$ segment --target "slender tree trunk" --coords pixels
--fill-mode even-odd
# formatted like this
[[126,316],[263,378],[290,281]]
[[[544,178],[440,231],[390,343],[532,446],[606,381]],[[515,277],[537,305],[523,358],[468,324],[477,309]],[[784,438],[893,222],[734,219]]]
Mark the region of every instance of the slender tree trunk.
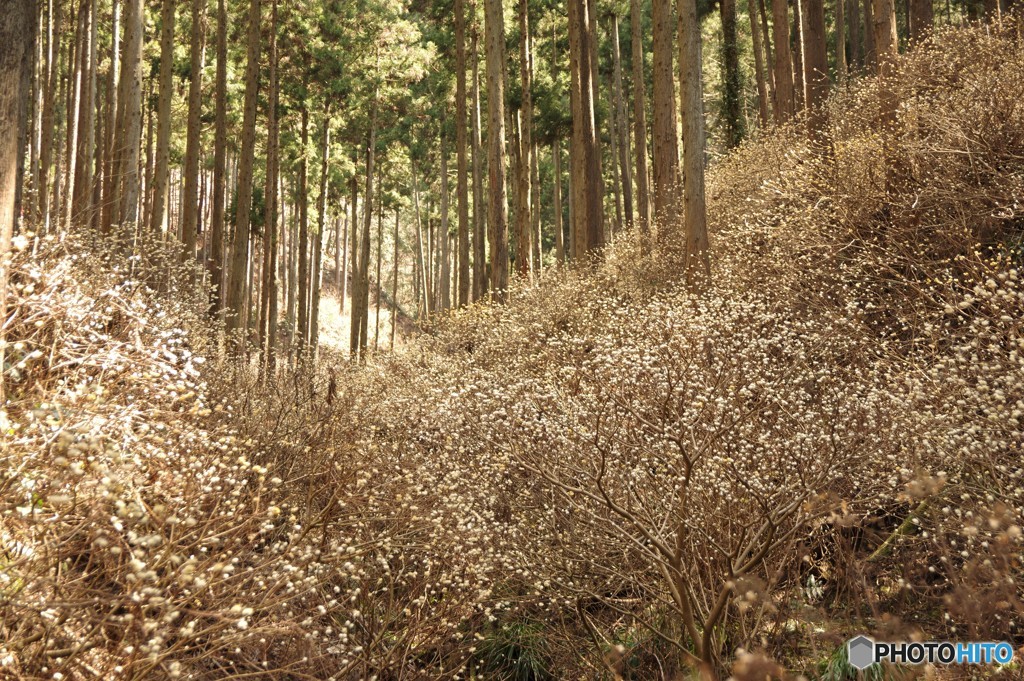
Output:
[[614,74],[610,74],[606,84],[608,93],[608,124],[607,137],[609,141],[609,152],[611,159],[612,189],[615,210],[611,229],[607,230],[609,234],[615,234],[621,231],[624,222],[623,215],[621,189],[619,180],[620,174],[617,131],[618,127],[618,120],[614,88]]
[[828,71],[827,48],[825,26],[824,0],[801,0],[803,21],[805,81],[806,87],[806,107],[808,111],[808,125],[811,138],[820,144],[824,144],[827,131],[827,118],[826,103],[829,93],[830,85]]
[[520,276],[530,277],[533,269],[531,241],[532,227],[532,189],[531,174],[533,146],[532,141],[533,110],[532,103],[532,51],[527,0],[518,0],[520,39],[519,43],[522,99],[519,145],[517,220],[517,271]]
[[191,71],[188,98],[188,117],[183,192],[183,220],[182,229],[185,261],[193,261],[196,256],[196,251],[198,224],[198,190],[201,132],[202,96],[202,75],[205,59],[206,25],[206,0],[191,0],[192,30],[190,52],[190,65]]
[[725,143],[727,148],[733,148],[739,144],[743,135],[743,122],[741,110],[742,89],[737,38],[736,0],[720,0],[720,12],[723,40],[722,49],[723,103],[725,123]]
[[440,247],[440,264],[439,271],[440,286],[438,287],[439,307],[442,311],[449,310],[451,306],[451,279],[449,245],[449,198],[447,152],[443,127],[439,145],[441,170],[440,185],[440,223],[438,239]]
[[790,27],[787,0],[772,0],[773,20],[773,34],[775,65],[775,105],[774,109],[776,121],[780,123],[787,121],[794,115],[795,111],[794,85],[792,63],[792,55],[790,47]]
[[806,84],[804,78],[805,69],[804,64],[803,45],[806,32],[804,25],[804,20],[800,0],[791,0],[793,9],[792,44],[792,51],[794,82],[795,111],[799,112],[803,111],[806,103]]
[[223,271],[224,266],[225,220],[225,193],[227,125],[227,79],[226,75],[227,59],[227,23],[226,0],[217,0],[218,11],[216,46],[217,60],[215,84],[215,129],[213,183],[213,197],[210,236],[211,247],[208,262],[209,276],[213,288],[211,294],[211,314],[219,314],[226,300]]
[[748,11],[751,27],[752,47],[754,54],[755,76],[758,98],[759,119],[762,127],[766,127],[770,121],[770,110],[769,95],[765,71],[765,64],[757,1],[753,0],[748,0]]
[[379,92],[375,91],[371,106],[369,138],[366,155],[366,185],[361,242],[359,278],[359,306],[353,305],[353,312],[358,306],[359,316],[358,354],[361,361],[365,361],[368,336],[369,278],[370,249],[371,245],[370,239],[375,188],[373,182],[375,167],[375,151],[377,139],[377,113]]
[[475,23],[472,32],[471,54],[472,66],[472,136],[473,210],[473,301],[479,301],[484,295],[487,288],[485,220],[486,210],[483,196],[481,123],[480,116],[478,39],[478,32]]
[[845,86],[848,69],[847,63],[846,36],[845,0],[836,0],[835,21],[835,46],[837,79],[840,86]]
[[278,73],[277,33],[278,23],[278,0],[272,0],[268,50],[268,76],[269,80],[267,114],[267,147],[265,205],[266,209],[265,224],[263,282],[263,302],[261,306],[260,339],[265,365],[265,371],[269,374],[274,371],[276,361],[275,350],[277,331],[278,301],[278,186],[279,164]]
[[383,234],[383,193],[380,189],[381,179],[381,173],[378,165],[378,215],[377,238],[376,270],[374,283],[375,295],[375,319],[374,350],[375,354],[379,348],[380,312],[383,285],[381,278],[381,266]]
[[396,331],[398,323],[398,283],[399,261],[399,220],[400,212],[396,207],[395,214],[393,269],[392,297],[391,314],[390,351],[394,351]]
[[289,226],[289,250],[288,257],[289,285],[286,315],[289,332],[289,354],[291,361],[295,361],[300,353],[300,329],[298,317],[298,303],[300,287],[298,272],[299,253],[298,208],[292,200],[291,219]]
[[[653,126],[652,143],[654,186],[654,218],[664,230],[672,230],[679,222],[678,194],[680,189],[678,141],[673,66],[673,43],[672,8],[670,0],[652,0],[653,71],[652,84],[652,112]],[[573,200],[574,212],[578,205],[578,197],[574,195]]]
[[632,227],[634,214],[633,210],[632,189],[630,177],[629,121],[626,111],[622,78],[621,55],[619,33],[619,18],[617,14],[612,14],[612,49],[614,65],[615,107],[616,112],[620,177],[621,191],[626,224]]
[[420,210],[418,182],[414,160],[411,166],[411,175],[413,186],[414,205],[416,228],[416,270],[415,285],[418,291],[417,302],[421,317],[429,316],[430,312],[429,289],[427,285],[428,278],[425,255],[425,247]]
[[330,145],[330,112],[329,105],[325,105],[324,118],[322,125],[321,142],[321,159],[318,208],[318,231],[313,247],[313,268],[310,322],[310,335],[312,350],[312,358],[316,357],[319,344],[319,311],[322,281],[321,273],[322,269],[322,254],[323,242],[327,229]]
[[[350,271],[351,282],[349,288],[350,307],[356,305],[356,297],[355,292],[357,287],[358,267],[358,236],[359,232],[358,209],[358,180],[354,174],[350,181],[351,201],[351,217],[346,246],[347,267]],[[353,168],[356,168],[358,161],[358,152],[354,151],[352,156]]]
[[631,0],[631,42],[633,93],[634,143],[636,162],[637,216],[642,234],[647,235],[650,229],[651,212],[650,199],[647,140],[647,131],[645,105],[646,97],[645,91],[644,56],[641,27],[642,21],[642,0]]
[[[59,87],[59,47],[60,25],[62,14],[59,1],[55,4],[55,0],[47,0],[46,53],[46,68],[41,125],[40,160],[40,171],[37,192],[39,219],[39,226],[43,234],[49,233],[50,223],[49,191],[54,133],[54,111],[57,91]],[[115,46],[119,38],[115,26],[114,37]],[[116,68],[116,55],[112,60],[112,68]],[[115,6],[115,17],[119,7]],[[112,96],[108,93],[108,102]]]
[[681,107],[683,129],[684,167],[684,212],[686,236],[686,277],[688,285],[694,286],[702,276],[710,278],[709,247],[706,219],[704,169],[705,141],[701,64],[701,35],[695,0],[679,0],[679,47]]
[[596,59],[592,52],[594,26],[591,22],[591,4],[595,0],[569,0],[570,65],[572,74],[573,100],[573,130],[571,158],[574,167],[571,179],[571,191],[573,196],[574,256],[581,259],[586,253],[601,247],[604,243],[600,153],[597,123],[595,112],[594,84],[597,77],[594,67]]
[[[346,213],[342,229],[341,244],[342,254],[340,263],[339,278],[340,313],[344,313],[347,288],[348,271],[348,240],[350,220],[348,214]],[[352,219],[351,224],[354,225],[355,207],[354,208],[355,198],[353,191],[352,210]]]
[[117,139],[120,149],[118,167],[118,176],[121,181],[117,222],[128,230],[134,230],[139,218],[139,158],[142,123],[142,56],[143,20],[141,0],[126,0],[124,49],[119,98],[123,103],[123,117],[120,124]]
[[469,203],[467,139],[468,134],[466,66],[466,21],[464,0],[455,0],[456,95],[456,118],[457,190],[458,233],[458,306],[465,306],[470,302],[471,290],[470,272]]
[[505,160],[506,156],[504,116],[505,104],[503,74],[505,36],[501,0],[485,0],[486,58],[486,69],[488,88],[488,189],[489,193],[488,224],[491,263],[490,286],[492,294],[499,301],[505,300],[508,283],[508,236],[507,232],[508,204],[505,174]]
[[299,160],[298,192],[296,198],[299,222],[297,247],[298,251],[298,328],[297,337],[299,358],[305,360],[310,343],[309,333],[310,275],[310,244],[308,214],[308,160],[307,153],[309,137],[309,122],[308,105],[304,102],[301,109],[301,150]]
[[[883,127],[890,128],[895,127],[898,101],[892,81],[895,71],[895,64],[897,56],[897,41],[895,7],[893,0],[872,0],[872,13],[876,71],[879,77],[879,96],[881,103],[879,123]],[[886,158],[888,165],[889,153]]]
[[531,171],[532,221],[531,244],[536,274],[541,274],[543,266],[542,260],[543,250],[543,240],[541,222],[541,193],[539,171],[539,150],[536,136],[532,136]]
[[152,196],[153,208],[151,214],[150,231],[154,234],[162,233],[166,223],[166,212],[169,154],[171,130],[171,100],[173,91],[172,82],[175,17],[175,0],[162,0],[161,23],[159,93],[157,107],[157,137],[156,164],[152,187]]
[[95,138],[93,119],[96,101],[95,83],[96,59],[96,51],[95,0],[84,0],[82,8],[83,16],[83,36],[80,75],[81,89],[78,121],[75,177],[72,215],[74,222],[80,226],[91,225],[92,169]]
[[[255,134],[261,30],[261,0],[250,0],[247,45],[247,61],[242,136],[239,161],[236,200],[236,218],[233,239],[232,262],[229,273],[229,283],[227,289],[228,331],[236,331],[241,328],[248,304],[245,298],[246,267],[248,250],[253,183],[253,164],[255,148]],[[235,349],[244,350],[244,345]]]
[[556,261],[559,265],[565,262],[565,248],[562,215],[563,210],[562,203],[562,184],[561,153],[559,141],[556,137],[552,144],[553,172],[553,183],[554,233],[556,256]]
[[78,168],[78,136],[80,129],[80,117],[83,82],[84,53],[86,49],[87,21],[87,0],[80,0],[79,5],[75,32],[73,56],[68,65],[71,82],[69,89],[70,98],[67,112],[67,125],[64,177],[63,205],[60,207],[64,231],[70,231],[73,219],[73,201],[75,193],[75,184]]

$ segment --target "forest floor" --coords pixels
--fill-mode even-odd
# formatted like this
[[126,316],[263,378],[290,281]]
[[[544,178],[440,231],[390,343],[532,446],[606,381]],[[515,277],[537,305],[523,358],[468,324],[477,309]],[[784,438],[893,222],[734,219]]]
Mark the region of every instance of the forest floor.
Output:
[[[268,378],[221,357],[206,314],[207,293],[175,278],[167,296],[147,287],[148,269],[162,273],[157,256],[128,261],[75,238],[20,241],[16,257],[0,476],[0,675],[5,678],[216,679],[770,679],[1022,678],[1019,664],[968,669],[878,667],[859,674],[845,660],[845,641],[859,632],[889,639],[1006,640],[1024,647],[1024,428],[1024,285],[1019,272],[1024,225],[1024,54],[1016,34],[949,30],[901,59],[895,82],[859,81],[830,102],[832,148],[823,153],[793,124],[751,140],[712,167],[707,178],[714,276],[701,292],[680,281],[683,240],[674,230],[620,239],[595,264],[548,271],[538,287],[514,286],[509,305],[475,305],[433,322],[401,352],[355,367],[325,351],[323,362]],[[324,346],[348,347],[336,299],[322,299]],[[879,102],[890,91],[903,103],[895,130],[877,125]]]

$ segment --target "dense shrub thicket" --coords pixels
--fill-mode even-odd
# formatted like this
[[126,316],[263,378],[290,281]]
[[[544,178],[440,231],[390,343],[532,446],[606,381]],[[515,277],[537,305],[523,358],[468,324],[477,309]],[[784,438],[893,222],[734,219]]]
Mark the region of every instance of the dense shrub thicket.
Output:
[[476,306],[439,321],[407,352],[355,370],[331,359],[263,384],[249,367],[220,361],[204,315],[204,297],[183,272],[172,297],[151,291],[139,260],[123,264],[78,241],[21,243],[4,370],[9,398],[0,466],[0,675],[16,678],[534,679],[555,678],[782,678],[786,673],[853,680],[840,646],[850,634],[1007,639],[1023,644],[1024,286],[1019,271],[1024,202],[1024,54],[1017,36],[978,29],[943,32],[901,61],[893,87],[902,103],[895,130],[877,126],[879,83],[867,78],[833,97],[831,148],[810,148],[795,125],[752,140],[711,169],[708,183],[714,278],[700,293],[688,290],[678,277],[683,245],[666,229],[650,245],[626,236],[593,267],[548,272],[536,288],[513,290],[509,306]]

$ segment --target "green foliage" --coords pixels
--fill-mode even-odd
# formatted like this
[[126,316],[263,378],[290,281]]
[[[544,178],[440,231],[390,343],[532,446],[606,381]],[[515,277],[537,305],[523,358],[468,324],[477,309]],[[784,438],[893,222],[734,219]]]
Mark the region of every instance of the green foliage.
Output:
[[504,681],[543,681],[554,678],[549,670],[550,655],[545,637],[546,633],[543,624],[532,622],[512,622],[498,626],[485,635],[477,650],[477,657],[488,678],[495,678]]

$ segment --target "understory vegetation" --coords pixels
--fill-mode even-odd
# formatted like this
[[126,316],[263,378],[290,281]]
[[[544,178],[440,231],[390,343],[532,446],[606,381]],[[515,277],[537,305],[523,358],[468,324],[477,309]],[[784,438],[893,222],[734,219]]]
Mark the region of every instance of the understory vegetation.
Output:
[[[5,368],[9,395],[0,465],[0,674],[6,678],[541,679],[858,679],[842,647],[852,635],[1024,641],[1024,428],[1024,216],[1024,47],[1016,34],[989,28],[941,31],[899,61],[892,82],[862,79],[833,95],[827,144],[809,141],[797,121],[749,140],[709,168],[707,189],[712,276],[702,291],[685,285],[683,234],[623,235],[590,265],[548,269],[533,287],[513,287],[506,305],[477,304],[434,320],[403,352],[354,366],[324,350],[318,364],[264,378],[255,365],[219,359],[223,336],[210,335],[206,291],[162,252],[127,260],[80,237],[21,239],[15,259]],[[895,128],[877,125],[883,90],[902,102]],[[926,678],[955,678],[966,669],[921,669]],[[987,678],[1021,679],[1019,662]],[[883,678],[910,678],[911,670],[885,669]]]

